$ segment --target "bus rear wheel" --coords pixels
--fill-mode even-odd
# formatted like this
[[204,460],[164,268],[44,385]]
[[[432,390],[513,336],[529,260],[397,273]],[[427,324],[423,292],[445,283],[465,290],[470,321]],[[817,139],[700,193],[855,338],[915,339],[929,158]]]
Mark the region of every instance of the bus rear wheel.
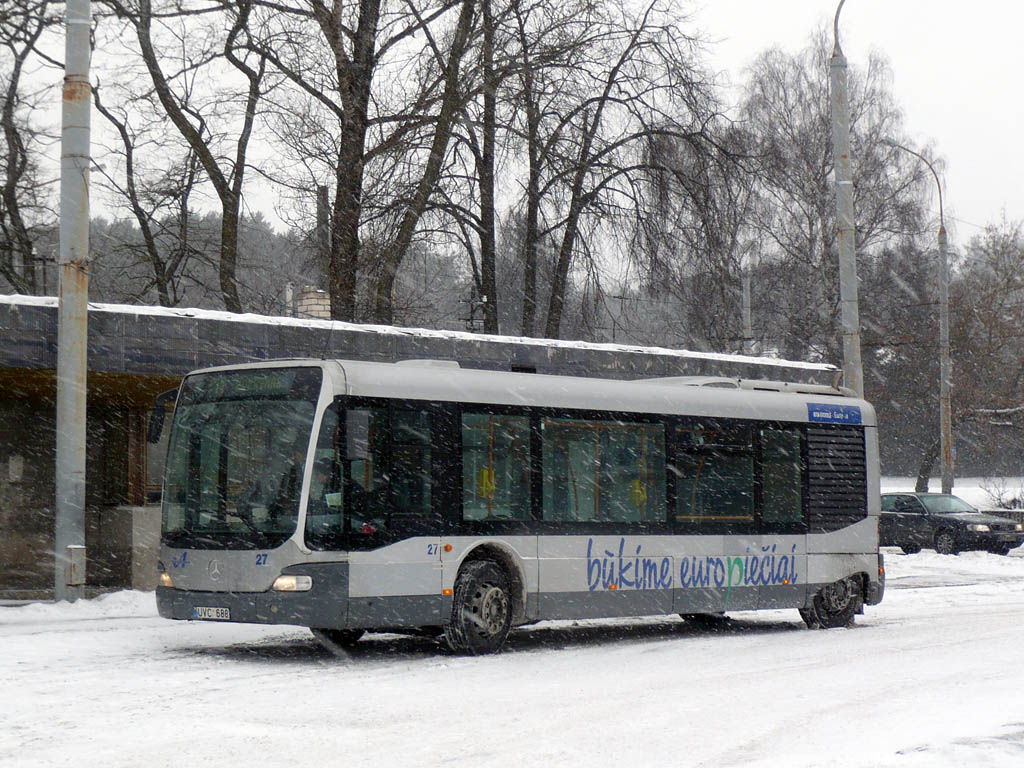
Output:
[[808,608],[800,609],[800,614],[807,626],[813,629],[821,628],[825,629],[845,627],[852,625],[856,613],[860,607],[862,599],[860,578],[853,576],[824,586],[814,595]]
[[311,628],[311,633],[322,646],[336,655],[346,656],[364,634],[364,629],[333,629]]
[[460,572],[455,585],[451,620],[444,626],[444,636],[450,648],[457,653],[477,655],[497,652],[503,645],[511,626],[512,615],[509,582],[503,570],[491,561],[482,560],[468,562]]

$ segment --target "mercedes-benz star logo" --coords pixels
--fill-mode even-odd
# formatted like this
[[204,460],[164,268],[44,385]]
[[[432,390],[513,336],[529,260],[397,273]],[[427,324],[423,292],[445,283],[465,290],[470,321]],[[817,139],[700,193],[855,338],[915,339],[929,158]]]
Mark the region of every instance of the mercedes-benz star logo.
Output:
[[215,559],[209,561],[208,570],[208,575],[212,581],[217,581],[221,575],[221,567],[219,561]]

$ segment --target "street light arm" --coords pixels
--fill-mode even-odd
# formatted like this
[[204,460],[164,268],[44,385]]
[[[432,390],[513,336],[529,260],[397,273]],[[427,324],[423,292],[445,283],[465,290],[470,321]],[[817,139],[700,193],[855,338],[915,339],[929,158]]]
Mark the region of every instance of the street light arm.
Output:
[[846,0],[840,0],[836,12],[834,20],[834,50],[833,55],[841,54],[842,52],[839,40],[839,17],[844,4]]
[[883,139],[883,143],[906,152],[916,157],[926,165],[934,177],[937,186],[940,221],[940,226],[944,231],[943,198],[942,185],[938,175],[932,163],[923,155],[916,151],[889,139]]

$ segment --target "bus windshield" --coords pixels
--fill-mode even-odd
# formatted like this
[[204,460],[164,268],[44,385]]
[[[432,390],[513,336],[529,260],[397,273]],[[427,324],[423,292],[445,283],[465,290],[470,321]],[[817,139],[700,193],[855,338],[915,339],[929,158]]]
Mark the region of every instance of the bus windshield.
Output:
[[183,384],[174,415],[163,494],[163,542],[171,546],[195,548],[267,549],[279,546],[294,533],[298,514],[302,479],[322,377],[320,368],[304,367],[218,372],[189,376]]

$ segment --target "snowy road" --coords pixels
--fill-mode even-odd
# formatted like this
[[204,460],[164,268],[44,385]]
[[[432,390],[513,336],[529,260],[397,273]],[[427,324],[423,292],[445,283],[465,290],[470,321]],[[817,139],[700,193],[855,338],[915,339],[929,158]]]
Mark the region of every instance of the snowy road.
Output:
[[803,766],[1024,766],[1024,551],[1002,558],[982,552],[944,558],[928,551],[909,557],[887,549],[889,581],[885,600],[847,630],[807,631],[795,611],[738,614],[719,632],[675,619],[544,624],[514,633],[504,654],[468,659],[447,655],[426,639],[370,635],[350,659],[337,659],[319,648],[305,629],[170,622],[157,618],[151,594],[121,593],[73,606],[35,605],[0,610],[0,766],[472,766]]

